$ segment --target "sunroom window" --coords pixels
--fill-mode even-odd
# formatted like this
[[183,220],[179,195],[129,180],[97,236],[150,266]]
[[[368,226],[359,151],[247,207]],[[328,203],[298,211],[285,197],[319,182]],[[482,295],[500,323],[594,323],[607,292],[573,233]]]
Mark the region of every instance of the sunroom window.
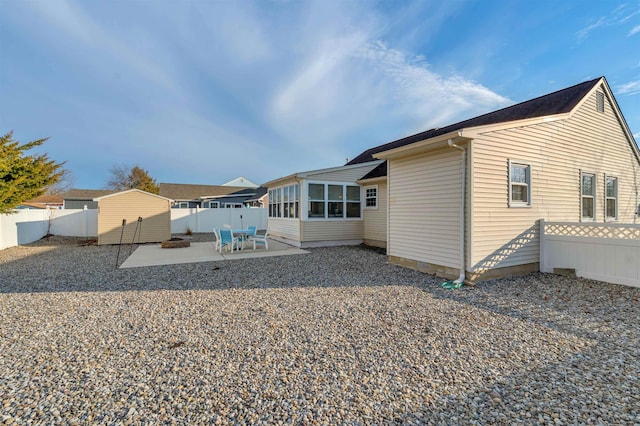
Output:
[[325,216],[324,206],[325,202],[325,184],[309,184],[309,210],[308,214],[310,218],[324,218]]
[[269,190],[269,217],[297,218],[299,214],[299,195],[298,184],[289,185]]
[[346,190],[347,198],[346,196],[347,203],[346,201],[347,209],[346,207],[347,218],[358,218],[361,216],[360,187],[356,186],[346,186]]
[[356,218],[361,218],[361,212],[360,187],[355,185],[314,183],[308,183],[308,218],[329,218],[333,219]]

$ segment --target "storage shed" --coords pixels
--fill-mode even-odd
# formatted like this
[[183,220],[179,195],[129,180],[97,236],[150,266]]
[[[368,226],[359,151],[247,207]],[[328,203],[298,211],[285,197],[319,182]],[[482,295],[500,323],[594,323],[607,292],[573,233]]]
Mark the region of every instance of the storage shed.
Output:
[[173,200],[136,189],[132,189],[99,197],[94,199],[98,204],[98,244],[139,243],[160,242],[171,238],[171,205]]

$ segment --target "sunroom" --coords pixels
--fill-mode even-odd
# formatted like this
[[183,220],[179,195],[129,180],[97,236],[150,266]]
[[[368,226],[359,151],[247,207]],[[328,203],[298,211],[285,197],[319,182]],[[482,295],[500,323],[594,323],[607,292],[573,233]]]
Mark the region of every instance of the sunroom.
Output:
[[269,190],[269,201],[268,212],[269,233],[272,237],[300,247],[312,247],[338,245],[355,245],[363,243],[364,233],[364,221],[365,195],[361,186],[357,181],[382,162],[377,160],[365,163],[297,173],[265,183]]

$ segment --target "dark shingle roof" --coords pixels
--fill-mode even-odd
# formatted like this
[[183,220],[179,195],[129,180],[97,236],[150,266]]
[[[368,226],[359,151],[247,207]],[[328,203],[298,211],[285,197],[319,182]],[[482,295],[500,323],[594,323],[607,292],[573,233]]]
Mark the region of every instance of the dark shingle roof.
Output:
[[549,94],[495,111],[440,128],[432,129],[372,148],[365,151],[347,163],[347,165],[362,163],[374,160],[373,154],[400,147],[462,129],[526,119],[566,113],[570,112],[579,102],[594,86],[603,76]]
[[361,178],[362,180],[366,179],[370,179],[380,177],[386,176],[387,174],[387,161],[384,161],[377,166],[364,176]]

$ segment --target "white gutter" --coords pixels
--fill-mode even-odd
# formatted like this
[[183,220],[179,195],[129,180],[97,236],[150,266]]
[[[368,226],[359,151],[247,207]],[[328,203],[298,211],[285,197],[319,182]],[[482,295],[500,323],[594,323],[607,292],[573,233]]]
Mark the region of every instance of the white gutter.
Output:
[[465,243],[465,207],[466,195],[465,191],[466,183],[466,150],[463,148],[453,143],[452,139],[448,139],[448,146],[460,150],[462,157],[462,183],[461,181],[462,188],[460,220],[460,275],[453,283],[459,284],[464,283],[465,277]]

